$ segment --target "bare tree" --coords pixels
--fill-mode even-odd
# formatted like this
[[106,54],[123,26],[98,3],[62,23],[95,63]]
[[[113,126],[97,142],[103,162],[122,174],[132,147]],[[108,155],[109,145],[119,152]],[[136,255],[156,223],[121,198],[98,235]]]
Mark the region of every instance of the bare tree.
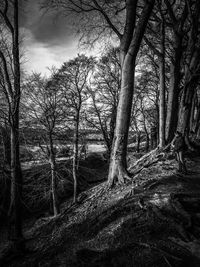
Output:
[[164,0],[166,6],[169,19],[168,18],[167,24],[171,26],[172,30],[172,34],[173,52],[171,60],[170,69],[170,78],[168,98],[167,108],[166,127],[166,138],[167,142],[171,142],[174,136],[177,127],[178,121],[179,97],[180,92],[181,88],[181,73],[184,48],[184,44],[185,40],[186,32],[185,24],[187,20],[188,12],[187,5],[187,1],[175,1],[172,5],[169,0]]
[[9,212],[10,222],[10,237],[14,242],[16,246],[20,244],[21,245],[18,241],[22,239],[21,209],[22,181],[22,175],[20,162],[19,155],[19,109],[21,92],[20,89],[20,71],[19,48],[19,36],[18,13],[18,0],[11,1],[5,0],[0,4],[0,17],[2,22],[5,27],[5,30],[11,38],[11,51],[8,55],[7,51],[2,46],[2,41],[0,48],[1,70],[1,74],[3,75],[5,87],[4,88],[4,92],[8,103],[9,113],[9,122],[11,133],[11,195]]
[[199,36],[200,6],[200,2],[196,0],[197,1],[187,1],[188,17],[189,18],[188,27],[186,50],[184,54],[184,76],[183,81],[184,81],[179,113],[178,130],[187,136],[188,136],[189,132],[189,122],[191,114],[192,104],[193,97],[197,88],[199,80],[199,76],[198,74],[200,70],[200,44],[199,40],[200,34]]
[[95,128],[102,133],[105,145],[107,149],[108,155],[110,156],[114,134],[116,119],[116,115],[119,96],[120,87],[121,81],[119,54],[119,50],[114,48],[110,48],[101,58],[96,65],[95,71],[88,89],[91,99],[91,104],[87,114],[86,119],[90,127]]
[[[140,8],[140,16],[138,20],[136,15],[139,8],[138,5],[138,1],[129,0],[125,2],[118,1],[110,3],[109,1],[98,1],[94,0],[90,1],[84,0],[86,1],[69,1],[67,5],[65,1],[53,1],[46,2],[47,6],[58,7],[62,8],[66,12],[74,12],[78,14],[80,13],[87,16],[91,11],[94,20],[99,16],[104,19],[103,23],[104,27],[100,27],[100,32],[105,32],[105,22],[116,35],[120,42],[120,55],[122,79],[121,80],[121,86],[116,122],[115,135],[113,141],[112,151],[110,161],[110,165],[108,178],[108,182],[110,186],[117,182],[123,183],[129,176],[127,172],[127,166],[126,162],[128,134],[130,121],[133,94],[135,62],[140,45],[152,10],[154,5],[155,0],[141,2],[144,4],[141,12]],[[123,21],[120,21],[121,16],[120,11],[123,11],[125,15]]]
[[24,122],[30,123],[30,120],[34,126],[37,128],[43,129],[44,135],[40,136],[40,140],[39,145],[41,149],[46,157],[49,163],[51,172],[51,198],[54,216],[58,215],[59,211],[59,204],[57,192],[57,171],[56,156],[54,140],[57,132],[62,128],[65,123],[65,119],[66,113],[63,108],[64,104],[62,92],[58,82],[57,74],[54,72],[50,79],[42,78],[40,74],[34,74],[28,78],[26,83],[24,86],[23,98],[24,112],[26,112]]
[[87,86],[89,77],[94,66],[94,57],[87,57],[83,55],[79,55],[79,56],[72,60],[63,64],[63,65],[59,71],[60,80],[63,90],[63,96],[65,100],[65,104],[71,112],[70,111],[74,125],[74,137],[73,168],[74,190],[74,194],[73,201],[76,202],[77,198],[77,171],[78,167],[79,147],[79,138],[80,132],[79,134],[81,119],[81,115],[84,103],[88,99],[87,92]]

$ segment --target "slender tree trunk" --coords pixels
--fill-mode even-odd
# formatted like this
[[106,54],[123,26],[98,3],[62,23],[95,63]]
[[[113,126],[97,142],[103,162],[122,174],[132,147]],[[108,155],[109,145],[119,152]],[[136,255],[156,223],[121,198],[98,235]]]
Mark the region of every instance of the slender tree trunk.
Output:
[[79,120],[80,114],[80,110],[79,108],[76,112],[75,128],[74,137],[74,145],[73,162],[73,173],[74,187],[73,198],[73,202],[76,203],[77,199],[77,173],[78,161],[78,157],[79,135]]
[[3,155],[4,167],[6,167],[6,169],[10,170],[11,157],[10,146],[11,145],[10,142],[10,137],[9,133],[10,131],[9,127],[5,125],[1,127],[2,142],[3,150]]
[[148,152],[149,150],[149,135],[147,129],[146,124],[144,125],[144,129],[146,137],[145,151]]
[[3,152],[3,160],[2,158],[3,163],[3,167],[4,171],[3,175],[4,179],[4,186],[2,189],[2,194],[1,208],[4,212],[4,214],[7,218],[10,202],[10,191],[11,185],[10,172],[11,156],[10,145],[11,147],[10,141],[10,137],[9,133],[10,131],[9,127],[5,124],[5,126],[2,126],[1,129],[2,142]]
[[11,130],[11,196],[9,212],[10,224],[10,237],[14,242],[14,246],[18,249],[22,248],[22,243],[19,241],[22,240],[22,220],[21,213],[22,207],[21,203],[22,195],[22,176],[20,160],[19,147],[19,114],[20,94],[21,96],[20,89],[20,72],[19,49],[19,37],[18,14],[18,0],[14,0],[14,25],[12,37],[13,44],[12,51],[13,59],[14,81],[14,90],[12,98]]
[[59,211],[59,206],[57,192],[57,186],[56,169],[56,165],[55,154],[53,145],[53,141],[51,133],[49,135],[49,161],[51,169],[51,191],[52,201],[53,215],[56,216],[59,214],[60,210]]
[[161,26],[161,39],[160,52],[161,52],[159,65],[160,73],[160,90],[159,115],[159,147],[164,147],[165,143],[165,32],[164,19],[162,19]]
[[193,97],[191,111],[190,117],[190,121],[189,132],[194,131],[195,119],[195,113],[197,101],[196,101],[198,97],[196,93],[197,92],[195,92]]
[[[22,240],[22,224],[21,211],[22,207],[21,203],[22,193],[22,176],[20,163],[19,158],[19,140],[18,123],[17,125],[16,123],[12,125],[11,130],[11,195],[9,213],[9,218],[10,222],[9,225],[10,227],[9,232],[9,236],[10,240],[18,242],[21,238]],[[16,114],[15,121],[18,121],[17,115]]]
[[151,129],[151,149],[155,149],[157,146],[157,132],[158,134],[157,126],[153,126]]
[[141,136],[140,131],[137,131],[136,138],[136,150],[138,154],[140,151],[140,146]]

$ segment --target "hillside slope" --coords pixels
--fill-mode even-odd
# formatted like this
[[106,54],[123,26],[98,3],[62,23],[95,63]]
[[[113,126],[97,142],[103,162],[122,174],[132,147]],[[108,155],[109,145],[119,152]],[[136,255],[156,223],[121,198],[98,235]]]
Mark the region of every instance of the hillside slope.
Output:
[[117,266],[134,266],[138,267],[153,266],[200,266],[200,157],[186,160],[189,167],[189,173],[183,176],[175,172],[176,164],[174,160],[167,160],[161,161],[149,168],[144,170],[134,178],[132,182],[123,186],[117,186],[110,190],[106,190],[106,183],[101,184],[81,194],[79,198],[79,204],[71,205],[69,200],[63,204],[62,213],[56,218],[46,218],[40,219],[30,228],[25,230],[27,253],[11,255],[9,249],[2,258],[0,266],[70,266],[90,267]]

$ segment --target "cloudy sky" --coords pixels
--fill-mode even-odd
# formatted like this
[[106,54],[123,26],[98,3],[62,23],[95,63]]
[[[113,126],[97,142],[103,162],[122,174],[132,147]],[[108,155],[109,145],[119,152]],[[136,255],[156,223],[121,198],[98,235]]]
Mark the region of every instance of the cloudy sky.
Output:
[[24,39],[23,44],[25,52],[25,67],[26,71],[30,72],[34,71],[48,74],[47,66],[48,67],[54,66],[58,67],[65,61],[76,56],[80,52],[82,51],[78,50],[78,43],[77,38],[74,37],[72,33],[72,29],[67,25],[67,21],[63,18],[54,14],[42,14],[45,12],[40,10],[39,3],[40,0],[30,0],[25,2],[24,6],[20,8],[21,12],[20,17],[20,29]]

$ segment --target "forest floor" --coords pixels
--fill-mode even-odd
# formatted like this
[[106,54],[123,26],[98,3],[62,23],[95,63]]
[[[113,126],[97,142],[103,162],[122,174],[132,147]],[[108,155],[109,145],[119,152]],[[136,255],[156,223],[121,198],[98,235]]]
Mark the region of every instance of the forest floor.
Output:
[[13,254],[6,242],[0,252],[0,266],[6,266],[21,267],[25,266],[34,267],[39,266],[95,267],[114,266],[129,267],[184,266],[193,267],[200,266],[200,157],[187,157],[188,174],[184,175],[177,173],[177,164],[174,159],[164,159],[137,174],[132,181],[122,186],[116,186],[110,190],[106,189],[106,181],[80,194],[78,204],[72,205],[70,199],[62,203],[62,213],[56,217],[45,217],[37,219],[33,224],[25,224],[24,233],[27,251],[20,254]]

